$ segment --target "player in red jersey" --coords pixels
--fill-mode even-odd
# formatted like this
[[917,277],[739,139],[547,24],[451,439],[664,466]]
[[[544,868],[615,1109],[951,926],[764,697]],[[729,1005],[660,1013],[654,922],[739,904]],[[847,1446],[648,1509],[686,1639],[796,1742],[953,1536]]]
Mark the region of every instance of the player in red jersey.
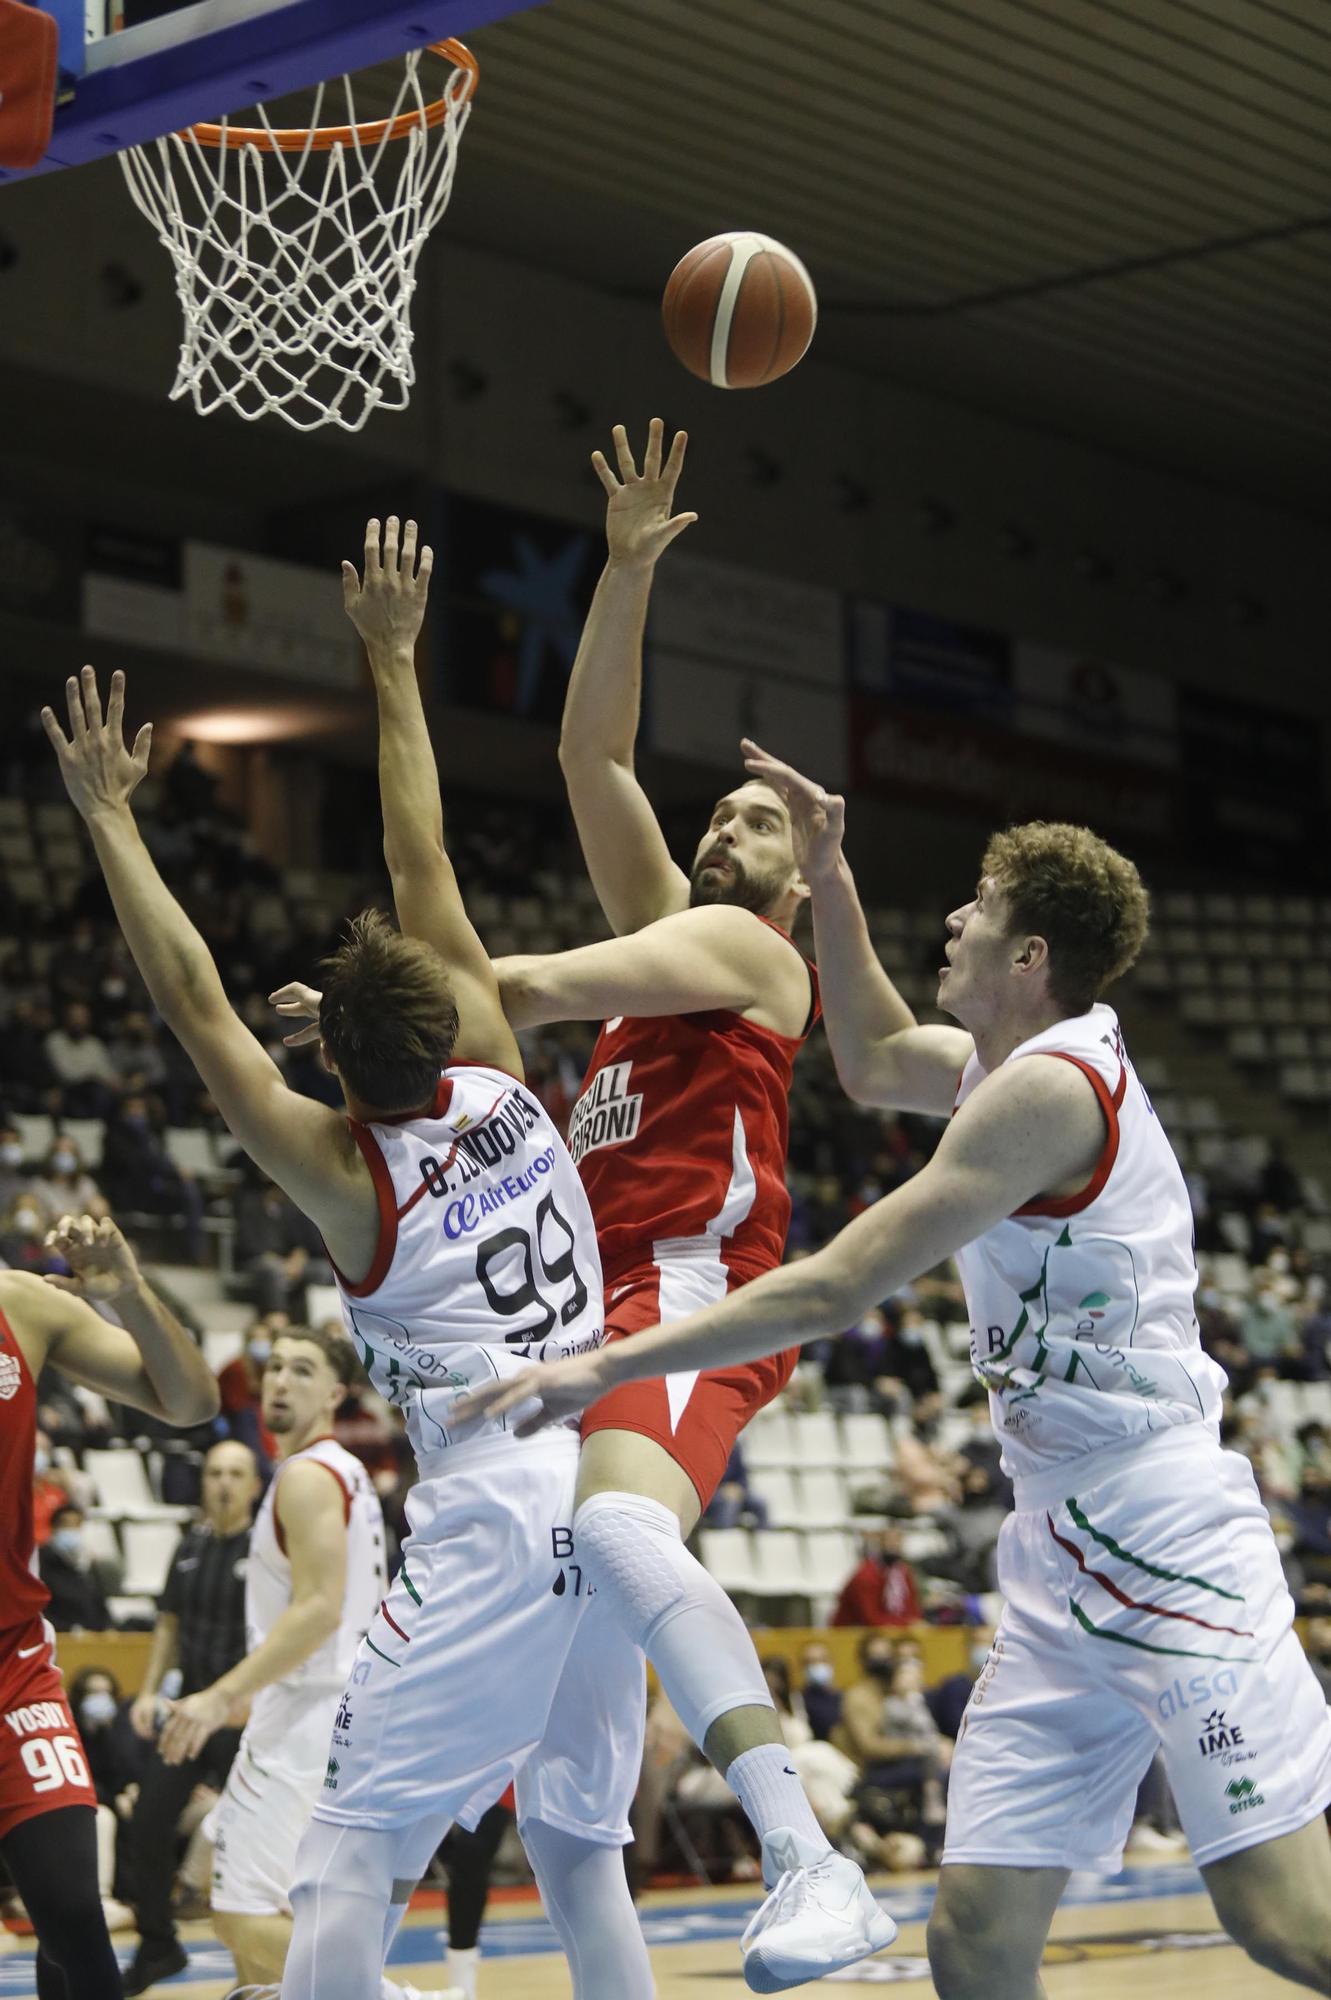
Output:
[[[817,977],[788,934],[808,891],[796,864],[789,811],[770,784],[746,780],[717,801],[687,874],[676,864],[632,766],[640,703],[642,635],[657,558],[695,516],[671,512],[687,439],[679,432],[663,463],[663,425],[654,419],[640,476],[622,426],[615,428],[618,478],[598,451],[592,461],[608,494],[608,557],[572,673],[559,752],[588,869],[615,938],[554,956],[508,959],[497,964],[505,1010],[516,1028],[587,1018],[604,1022],[571,1123],[570,1143],[594,1211],[605,1281],[608,1339],[685,1316],[780,1263],[790,1208],[785,1182],[786,1104],[794,1057],[818,1017]],[[828,1912],[799,1979],[815,1977],[889,1944],[896,1929],[872,1902],[859,1870],[831,1849],[788,1762],[775,1709],[748,1632],[728,1596],[683,1546],[717,1485],[740,1429],[790,1379],[795,1351],[759,1363],[635,1384],[587,1413],[573,1534],[606,1616],[605,1651],[632,1644],[649,1656],[680,1718],[735,1790],[762,1840],[765,1878]],[[436,872],[443,817],[413,807],[433,775],[412,660],[395,668],[399,705],[414,727],[380,737],[385,849],[403,930]],[[530,1267],[505,1306],[517,1316],[540,1303]],[[597,1689],[587,1687],[575,1728],[597,1730]],[[289,988],[277,997],[283,1012],[301,1014],[309,990]],[[757,1990],[774,1990],[758,1958],[746,1957],[746,1975]]]
[[[121,1982],[98,1895],[94,1789],[53,1654],[54,1634],[42,1615],[48,1595],[37,1574],[32,1506],[38,1377],[49,1362],[67,1377],[115,1400],[181,1426],[205,1422],[218,1411],[217,1385],[192,1338],[145,1284],[129,1247],[112,1222],[65,1218],[49,1240],[75,1273],[74,1279],[46,1281],[29,1273],[0,1270],[0,1850],[32,1920],[38,1941],[36,1976],[39,2000],[120,2000]],[[122,1324],[109,1323],[89,1301],[111,1307]]]

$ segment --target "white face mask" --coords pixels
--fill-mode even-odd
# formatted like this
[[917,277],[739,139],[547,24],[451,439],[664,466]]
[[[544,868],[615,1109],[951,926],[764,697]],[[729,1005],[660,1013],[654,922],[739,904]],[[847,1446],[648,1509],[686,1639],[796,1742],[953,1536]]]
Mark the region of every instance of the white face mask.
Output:
[[12,1168],[21,1166],[24,1156],[22,1143],[9,1141],[0,1146],[0,1164]]
[[808,1681],[816,1685],[830,1685],[835,1679],[835,1670],[832,1662],[815,1662],[809,1664],[806,1669],[806,1677]]

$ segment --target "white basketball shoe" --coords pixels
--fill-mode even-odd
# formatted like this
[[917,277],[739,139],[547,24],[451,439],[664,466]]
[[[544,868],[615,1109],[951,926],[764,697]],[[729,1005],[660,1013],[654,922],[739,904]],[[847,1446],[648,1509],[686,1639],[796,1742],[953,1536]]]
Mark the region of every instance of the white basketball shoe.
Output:
[[804,1857],[808,1850],[798,1836],[777,1833],[764,1842],[765,1874],[777,1866],[783,1872],[742,1935],[741,1950],[745,1980],[752,1991],[766,1995],[817,1979],[886,1948],[897,1936],[897,1925],[877,1904],[858,1865],[833,1850],[810,1863]]

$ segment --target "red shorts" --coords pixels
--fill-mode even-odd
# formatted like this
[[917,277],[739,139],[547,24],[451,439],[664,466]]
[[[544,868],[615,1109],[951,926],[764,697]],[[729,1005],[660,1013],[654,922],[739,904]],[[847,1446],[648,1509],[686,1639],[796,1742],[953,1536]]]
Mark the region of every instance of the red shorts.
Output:
[[[705,1510],[721,1481],[734,1446],[745,1425],[786,1386],[800,1356],[798,1347],[751,1363],[700,1373],[691,1371],[625,1385],[612,1391],[585,1413],[580,1431],[584,1439],[598,1431],[621,1430],[643,1434],[661,1445],[689,1477]],[[712,1257],[684,1253],[623,1276],[606,1286],[606,1340],[624,1339],[656,1324],[678,1320],[725,1295],[743,1281]]]
[[97,1806],[81,1740],[66,1699],[43,1622],[38,1616],[27,1625],[6,1632],[0,1660],[0,1839],[24,1822],[45,1812],[70,1806]]

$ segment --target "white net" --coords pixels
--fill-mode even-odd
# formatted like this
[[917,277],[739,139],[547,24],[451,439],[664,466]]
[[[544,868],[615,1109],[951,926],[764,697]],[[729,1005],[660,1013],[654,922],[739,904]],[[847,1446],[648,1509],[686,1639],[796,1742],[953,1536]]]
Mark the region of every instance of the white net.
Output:
[[[295,135],[277,129],[260,105],[255,139],[240,144],[226,121],[210,130],[222,143],[204,142],[196,128],[129,149],[119,157],[131,195],[172,257],[184,328],[172,400],[189,396],[200,415],[227,405],[249,421],[274,413],[304,432],[331,423],[355,432],[375,410],[405,409],[415,377],[410,314],[420,250],[450,197],[460,138],[468,117],[475,72],[453,66],[441,99],[431,106],[421,85],[421,51],[408,55],[400,88],[386,120],[357,127],[352,77],[319,87],[298,151],[283,148]],[[340,88],[346,94],[346,126],[332,143],[318,130],[326,92]]]

